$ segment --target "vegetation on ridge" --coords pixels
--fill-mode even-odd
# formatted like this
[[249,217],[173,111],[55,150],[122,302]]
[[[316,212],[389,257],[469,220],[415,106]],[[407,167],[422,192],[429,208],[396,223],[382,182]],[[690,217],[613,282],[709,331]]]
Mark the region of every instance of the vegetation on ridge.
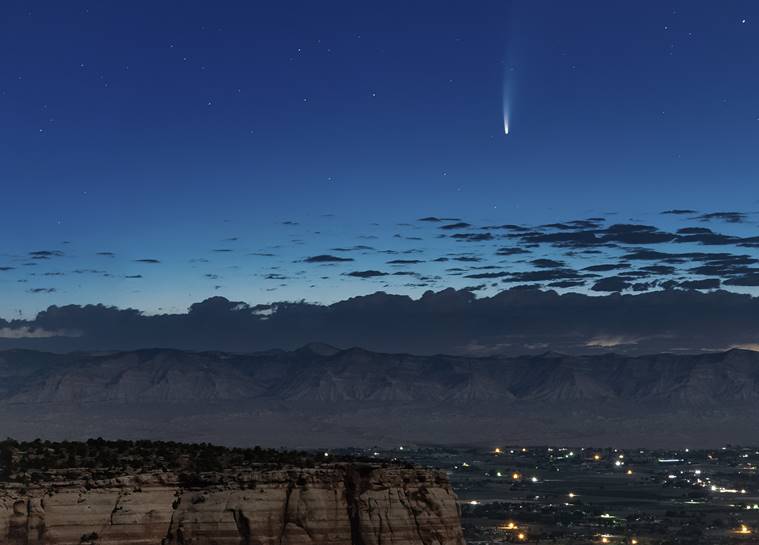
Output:
[[[314,467],[324,461],[323,455],[300,451],[262,448],[231,448],[205,443],[183,443],[170,441],[130,440],[108,440],[97,438],[81,442],[77,441],[50,442],[38,439],[30,442],[21,442],[11,439],[0,442],[0,481],[32,482],[44,480],[51,474],[74,478],[79,477],[85,472],[95,478],[106,478],[118,475],[157,471],[174,472],[191,480],[203,473],[250,467],[280,467],[285,466]],[[329,461],[357,461],[356,458],[330,457]]]

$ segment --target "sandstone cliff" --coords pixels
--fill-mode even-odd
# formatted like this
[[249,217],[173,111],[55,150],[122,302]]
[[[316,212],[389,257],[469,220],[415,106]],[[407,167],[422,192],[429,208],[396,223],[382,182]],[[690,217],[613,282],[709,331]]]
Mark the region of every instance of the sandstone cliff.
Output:
[[455,497],[444,473],[435,470],[392,468],[347,463],[321,466],[310,469],[248,469],[238,472],[202,474],[202,482],[187,483],[173,473],[155,472],[102,480],[89,479],[85,474],[75,480],[52,477],[32,485],[10,483],[0,484],[0,543],[11,545],[228,545],[464,545]]

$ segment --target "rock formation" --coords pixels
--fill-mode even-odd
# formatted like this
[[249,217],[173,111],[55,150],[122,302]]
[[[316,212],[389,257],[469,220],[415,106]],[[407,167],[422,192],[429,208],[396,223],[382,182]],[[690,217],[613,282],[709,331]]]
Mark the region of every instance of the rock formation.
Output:
[[345,463],[308,468],[262,469],[200,475],[197,482],[189,483],[174,473],[154,472],[94,481],[84,473],[77,479],[51,479],[32,484],[6,483],[0,485],[0,543],[11,545],[419,545],[464,545],[455,497],[443,472],[420,468],[412,469]]

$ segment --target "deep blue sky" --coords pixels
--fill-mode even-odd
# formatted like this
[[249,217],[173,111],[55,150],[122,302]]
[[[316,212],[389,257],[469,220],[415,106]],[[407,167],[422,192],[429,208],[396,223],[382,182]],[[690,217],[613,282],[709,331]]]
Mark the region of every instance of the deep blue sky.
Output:
[[[293,262],[367,239],[387,250],[447,251],[444,242],[428,235],[423,242],[398,239],[399,224],[428,215],[457,217],[477,225],[512,223],[532,225],[601,215],[610,223],[640,221],[671,230],[683,226],[658,212],[676,207],[705,212],[757,209],[759,164],[759,5],[752,1],[663,1],[293,2],[72,2],[3,2],[0,11],[0,178],[2,189],[0,284],[1,316],[32,313],[50,304],[103,302],[149,310],[181,310],[192,302],[216,293],[253,302],[302,298],[323,303],[384,287],[371,280],[318,272]],[[414,293],[448,284],[444,278],[424,286],[393,286],[395,291]],[[755,223],[729,224],[731,234],[755,236]],[[510,112],[510,135],[503,135],[501,107],[505,92]],[[387,253],[352,268],[382,270]],[[28,259],[34,251],[57,251],[54,259]],[[273,263],[248,253],[274,253]],[[552,257],[550,247],[536,257]]]

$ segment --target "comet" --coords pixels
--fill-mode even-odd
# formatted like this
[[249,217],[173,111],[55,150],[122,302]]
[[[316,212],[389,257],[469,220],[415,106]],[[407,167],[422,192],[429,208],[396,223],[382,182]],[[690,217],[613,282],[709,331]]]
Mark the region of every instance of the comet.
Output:
[[503,125],[504,135],[509,135],[510,127],[510,105],[508,88],[506,80],[504,83],[502,99],[502,109]]

